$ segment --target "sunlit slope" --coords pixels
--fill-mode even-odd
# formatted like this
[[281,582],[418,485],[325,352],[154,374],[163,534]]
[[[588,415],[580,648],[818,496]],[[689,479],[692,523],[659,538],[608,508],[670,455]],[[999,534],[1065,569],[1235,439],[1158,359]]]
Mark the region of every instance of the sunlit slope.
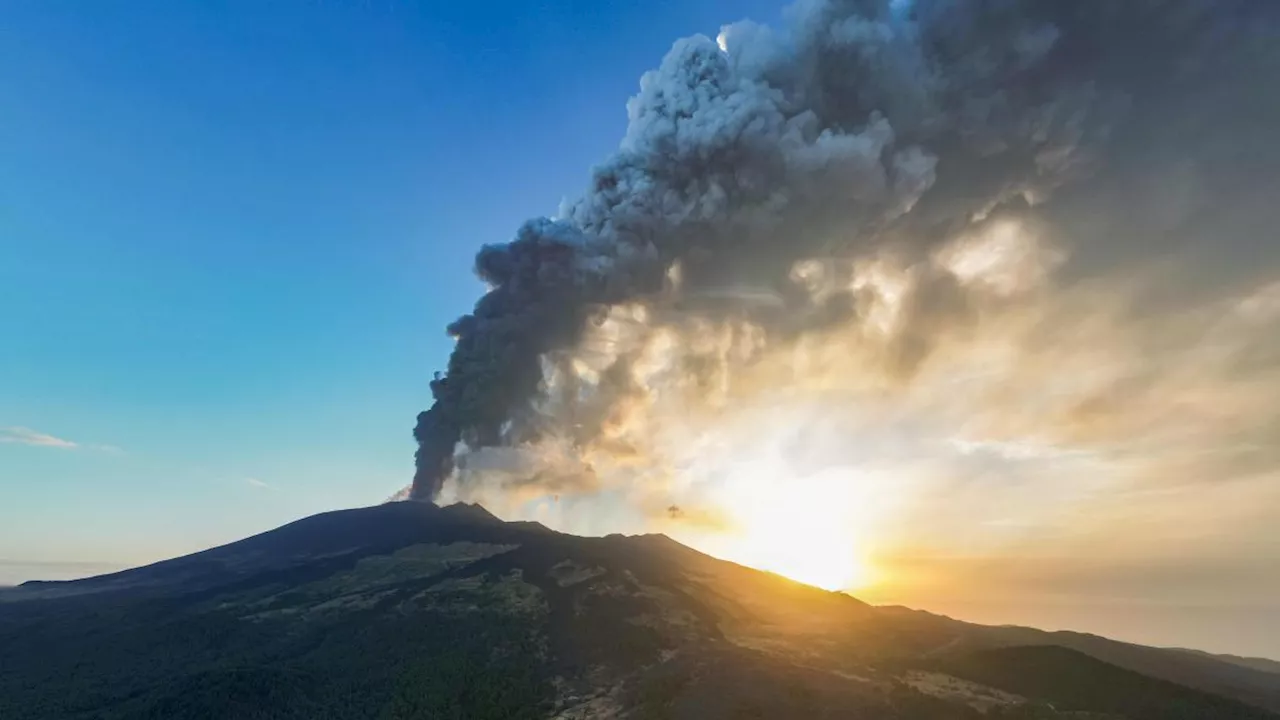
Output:
[[[955,643],[956,629],[907,620],[849,597],[709,557],[661,536],[585,538],[555,533],[535,524],[503,523],[477,507],[404,503],[316,516],[223,548],[119,574],[79,582],[29,585],[0,596],[0,717],[45,718],[421,718],[713,718],[774,717],[898,719],[1061,716],[1041,699],[1002,687],[1005,677],[961,680],[937,669],[938,649]],[[1251,719],[1267,715],[1220,697],[1229,712],[1214,717]]]

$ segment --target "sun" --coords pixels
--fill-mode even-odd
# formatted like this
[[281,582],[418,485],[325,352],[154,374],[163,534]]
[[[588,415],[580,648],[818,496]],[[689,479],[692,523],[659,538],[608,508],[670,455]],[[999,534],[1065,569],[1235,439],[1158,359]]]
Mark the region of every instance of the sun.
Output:
[[741,519],[741,530],[728,549],[737,562],[782,575],[801,582],[829,590],[853,590],[866,586],[871,580],[869,570],[861,555],[855,530],[841,515],[838,508],[824,505],[821,497],[812,501],[790,498]]
[[692,544],[716,556],[832,591],[854,591],[868,586],[876,580],[866,557],[865,518],[860,515],[865,506],[858,497],[859,485],[847,469],[829,471],[798,480],[791,477],[780,483],[767,465],[757,470],[738,472],[722,487],[718,505],[725,518],[725,527],[720,531],[692,540]]
[[857,502],[851,481],[840,472],[829,472],[797,482],[754,482],[750,477],[731,488],[726,509],[734,525],[728,550],[736,561],[829,590],[853,590],[866,586],[872,579],[862,553]]

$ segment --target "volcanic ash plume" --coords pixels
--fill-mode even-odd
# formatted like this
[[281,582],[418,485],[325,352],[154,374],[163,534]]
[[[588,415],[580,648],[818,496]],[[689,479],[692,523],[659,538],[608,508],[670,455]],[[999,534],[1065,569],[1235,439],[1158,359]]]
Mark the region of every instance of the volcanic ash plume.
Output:
[[[1167,317],[1242,293],[1277,257],[1280,97],[1272,85],[1280,73],[1280,3],[1251,0],[803,0],[788,10],[781,30],[745,21],[727,26],[717,38],[680,39],[627,105],[629,126],[617,152],[594,171],[587,191],[552,218],[529,221],[508,244],[484,246],[474,268],[491,290],[447,330],[457,341],[446,372],[431,383],[435,403],[418,417],[414,497],[435,499],[445,482],[498,481],[506,490],[553,494],[600,487],[602,467],[638,483],[670,475],[652,456],[663,431],[655,417],[715,418],[744,397],[802,388],[815,377],[863,392],[901,393],[928,378],[935,355],[997,335],[1047,347],[1057,339],[1051,328],[1156,352],[1175,336],[1136,337],[1080,319],[1144,314]],[[1151,392],[1163,382],[1137,374],[1105,385],[1115,393],[1052,415],[1056,437],[1085,432],[1082,417],[1106,413],[1105,403]],[[1121,293],[1111,279],[1150,270],[1166,259],[1177,266],[1140,289]],[[1009,383],[1025,381],[1026,364],[1007,370]],[[658,514],[673,501],[654,496]]]

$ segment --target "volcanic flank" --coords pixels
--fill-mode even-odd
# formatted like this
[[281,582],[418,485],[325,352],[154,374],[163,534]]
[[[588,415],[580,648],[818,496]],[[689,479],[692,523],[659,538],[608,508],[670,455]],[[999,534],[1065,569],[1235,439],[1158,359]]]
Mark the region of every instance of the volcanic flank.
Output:
[[358,718],[660,718],[698,720],[752,717],[899,720],[1018,718],[1081,720],[1197,718],[1275,720],[1280,701],[1276,673],[1237,665],[1229,658],[1130,645],[1093,636],[977,626],[902,608],[881,608],[703,555],[662,536],[584,538],[552,532],[532,524],[501,522],[477,506],[401,502],[316,515],[222,547],[102,577],[60,583],[32,583],[0,593],[0,717],[37,719],[104,718],[351,720]]

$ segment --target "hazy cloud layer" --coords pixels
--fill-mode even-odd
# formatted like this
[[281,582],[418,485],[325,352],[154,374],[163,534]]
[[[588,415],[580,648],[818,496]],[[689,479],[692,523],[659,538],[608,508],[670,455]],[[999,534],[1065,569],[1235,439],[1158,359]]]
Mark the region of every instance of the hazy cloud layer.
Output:
[[0,559],[0,588],[16,585],[33,580],[55,581],[76,579],[114,572],[125,569],[125,565],[97,562],[63,562],[19,561]]
[[[418,496],[471,499],[576,530],[659,528],[692,537],[731,525],[734,497],[771,492],[777,499],[832,492],[831,477],[872,554],[882,557],[1072,557],[1062,567],[1100,568],[1100,557],[1185,563],[1187,591],[1226,559],[1260,570],[1280,560],[1267,528],[1280,520],[1280,321],[1280,166],[1280,97],[1270,80],[1280,71],[1280,5],[1242,0],[943,1],[807,0],[794,6],[780,29],[742,21],[717,37],[679,40],[628,105],[630,124],[617,153],[594,170],[588,190],[552,218],[530,222],[511,244],[485,247],[475,265],[492,290],[449,331],[459,340],[447,372],[432,384],[437,403],[419,418]],[[1151,593],[1173,592],[1177,582],[1140,582]]]

